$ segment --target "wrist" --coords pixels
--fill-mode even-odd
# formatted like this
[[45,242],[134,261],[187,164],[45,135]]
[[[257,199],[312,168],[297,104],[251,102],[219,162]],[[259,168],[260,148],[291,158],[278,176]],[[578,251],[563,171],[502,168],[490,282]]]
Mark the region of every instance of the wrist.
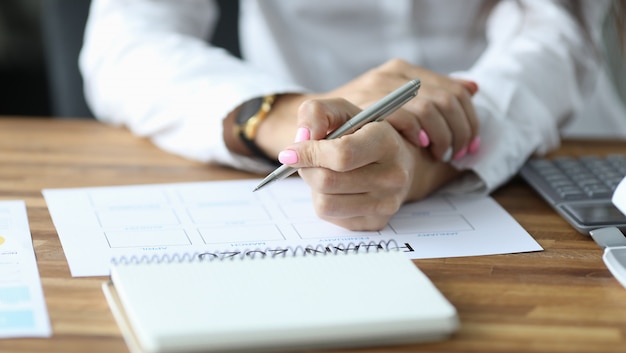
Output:
[[276,161],[265,154],[265,152],[258,147],[255,142],[259,127],[267,117],[273,106],[275,99],[274,94],[262,97],[256,98],[247,101],[242,104],[227,116],[223,123],[224,130],[223,135],[225,143],[228,149],[238,154],[262,158],[275,163]]
[[257,145],[264,153],[273,158],[277,158],[279,152],[286,146],[293,142],[297,127],[297,114],[299,106],[305,99],[305,95],[295,94],[286,94],[277,96],[271,110],[268,114],[263,123],[258,126],[257,135],[255,141]]
[[414,177],[410,190],[405,201],[414,201],[422,199],[428,196],[432,193],[438,190],[446,184],[460,176],[464,172],[458,170],[448,163],[434,159],[427,149],[419,148],[412,148],[415,154]]
[[305,99],[304,95],[293,94],[275,95],[272,101],[266,97],[256,98],[244,103],[230,113],[223,121],[223,138],[226,146],[230,151],[241,155],[253,157],[262,157],[275,163],[278,154],[284,147],[293,141],[296,129],[298,107]]

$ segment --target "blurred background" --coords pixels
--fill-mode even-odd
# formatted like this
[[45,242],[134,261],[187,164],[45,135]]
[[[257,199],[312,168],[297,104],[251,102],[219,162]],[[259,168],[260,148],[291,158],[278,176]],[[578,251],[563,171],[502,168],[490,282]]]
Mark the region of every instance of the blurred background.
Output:
[[48,98],[48,84],[40,19],[41,15],[40,0],[2,0],[0,6],[0,115],[51,115],[50,104]]
[[[53,116],[67,118],[91,118],[92,114],[85,103],[82,91],[82,80],[79,73],[77,61],[82,42],[83,32],[91,0],[0,0],[0,115],[36,116],[41,117]],[[217,0],[222,14],[211,42],[227,49],[234,55],[239,56],[237,20],[238,12],[238,0]]]
[[[78,71],[77,60],[82,40],[83,31],[90,0],[0,0],[0,115],[40,116],[55,116],[67,118],[80,118],[92,116],[84,101],[82,93],[82,81]],[[235,55],[239,55],[237,26],[238,0],[218,0],[222,15],[212,42],[229,50]],[[613,21],[609,18],[605,25],[606,49],[609,53],[609,61],[614,71],[614,83],[626,98],[626,66],[624,58],[621,54]]]

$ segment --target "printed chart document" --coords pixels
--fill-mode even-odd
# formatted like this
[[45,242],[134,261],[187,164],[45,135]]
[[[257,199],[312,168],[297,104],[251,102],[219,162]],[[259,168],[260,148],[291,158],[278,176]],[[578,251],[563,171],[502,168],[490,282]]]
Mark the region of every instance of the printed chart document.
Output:
[[322,220],[314,213],[309,188],[300,178],[289,178],[260,191],[251,192],[260,180],[243,180],[60,189],[44,189],[43,194],[58,233],[73,276],[108,276],[110,259],[123,257],[152,256],[177,253],[200,253],[213,257],[228,256],[234,250],[268,248],[279,249],[285,247],[332,244],[338,246],[354,243],[392,241],[411,259],[468,256],[538,251],[543,249],[509,214],[490,197],[462,197],[434,196],[422,201],[404,205],[383,230],[368,232],[349,231]]
[[0,338],[29,337],[51,337],[51,328],[44,298],[31,237],[25,205],[23,201],[0,201]]

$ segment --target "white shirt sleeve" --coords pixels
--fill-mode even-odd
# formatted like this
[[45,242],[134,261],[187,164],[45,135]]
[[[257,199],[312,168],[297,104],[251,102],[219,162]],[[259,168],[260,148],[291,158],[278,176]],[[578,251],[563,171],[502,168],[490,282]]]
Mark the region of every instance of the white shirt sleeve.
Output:
[[527,158],[534,153],[543,154],[557,147],[560,143],[559,128],[570,118],[593,87],[600,68],[598,54],[582,32],[579,24],[563,9],[551,1],[541,0],[521,1],[521,6],[514,1],[501,1],[494,9],[487,23],[487,48],[476,63],[466,71],[453,73],[453,76],[468,78],[479,83],[479,91],[473,100],[481,121],[481,147],[478,153],[452,163],[458,168],[474,171],[468,177],[451,184],[445,191],[489,193],[515,175]]
[[[601,58],[585,37],[577,21],[554,0],[498,1],[486,22],[486,49],[481,52],[463,46],[463,38],[455,34],[419,48],[420,39],[408,30],[416,23],[446,31],[459,30],[457,20],[471,21],[450,2],[423,2],[441,8],[454,17],[429,22],[429,14],[418,10],[420,1],[404,0],[390,6],[388,1],[366,2],[361,9],[379,4],[364,15],[375,16],[380,12],[378,22],[363,19],[367,26],[325,36],[330,49],[311,55],[307,47],[316,44],[317,37],[305,35],[320,27],[328,31],[341,27],[360,1],[330,1],[312,4],[309,0],[271,1],[242,1],[244,32],[248,63],[232,57],[224,50],[210,46],[206,41],[218,16],[214,2],[193,0],[93,0],[79,64],[85,81],[86,98],[95,114],[102,121],[126,126],[137,135],[148,137],[158,146],[173,153],[201,161],[220,163],[252,171],[266,171],[272,167],[259,160],[243,157],[229,152],[223,142],[222,120],[233,109],[246,100],[272,93],[303,92],[306,88],[327,89],[314,84],[320,80],[331,82],[335,77],[343,81],[366,69],[352,62],[354,51],[370,59],[364,61],[369,67],[405,53],[408,61],[418,63],[436,48],[432,63],[451,57],[472,60],[451,75],[476,81],[480,88],[473,100],[481,121],[481,147],[479,151],[453,163],[455,167],[474,172],[448,186],[444,192],[489,193],[510,179],[533,153],[544,153],[559,146],[561,128],[573,116],[592,90],[601,69]],[[597,22],[609,4],[608,0],[583,0],[585,19]],[[371,46],[369,42],[388,32],[371,26],[377,23],[395,35],[378,39],[388,46]],[[302,25],[304,10],[309,11],[310,28]],[[298,79],[298,72],[312,73],[313,80]],[[355,45],[355,50],[335,50],[348,43]],[[463,2],[464,6],[481,6],[478,2]],[[352,41],[355,37],[369,39],[362,48],[363,41]],[[399,27],[397,19],[403,19],[406,27]],[[395,30],[410,37],[396,37]],[[336,27],[326,25],[334,19]],[[338,59],[345,66],[335,65]],[[468,51],[477,54],[469,58]]]
[[210,46],[206,41],[215,24],[217,9],[213,2],[190,0],[169,1],[157,0],[93,0],[79,62],[84,81],[86,98],[98,119],[108,123],[127,126],[136,135],[150,138],[156,145],[168,151],[188,158],[206,162],[215,162],[253,171],[268,171],[271,167],[262,161],[237,155],[228,151],[223,141],[222,119],[233,109],[248,99],[274,93],[301,92],[302,88],[292,82],[278,79],[230,55],[224,50]]

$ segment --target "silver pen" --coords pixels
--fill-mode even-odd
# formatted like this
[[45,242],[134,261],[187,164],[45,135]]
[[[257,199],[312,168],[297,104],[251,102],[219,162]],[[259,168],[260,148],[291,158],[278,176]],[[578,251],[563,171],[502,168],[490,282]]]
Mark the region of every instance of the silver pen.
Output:
[[[334,139],[357,130],[367,123],[383,120],[387,116],[402,106],[417,95],[422,81],[417,78],[408,82],[350,119],[337,129],[325,137],[326,140]],[[282,165],[265,177],[253,191],[259,190],[270,183],[284,179],[298,170],[287,165]]]

